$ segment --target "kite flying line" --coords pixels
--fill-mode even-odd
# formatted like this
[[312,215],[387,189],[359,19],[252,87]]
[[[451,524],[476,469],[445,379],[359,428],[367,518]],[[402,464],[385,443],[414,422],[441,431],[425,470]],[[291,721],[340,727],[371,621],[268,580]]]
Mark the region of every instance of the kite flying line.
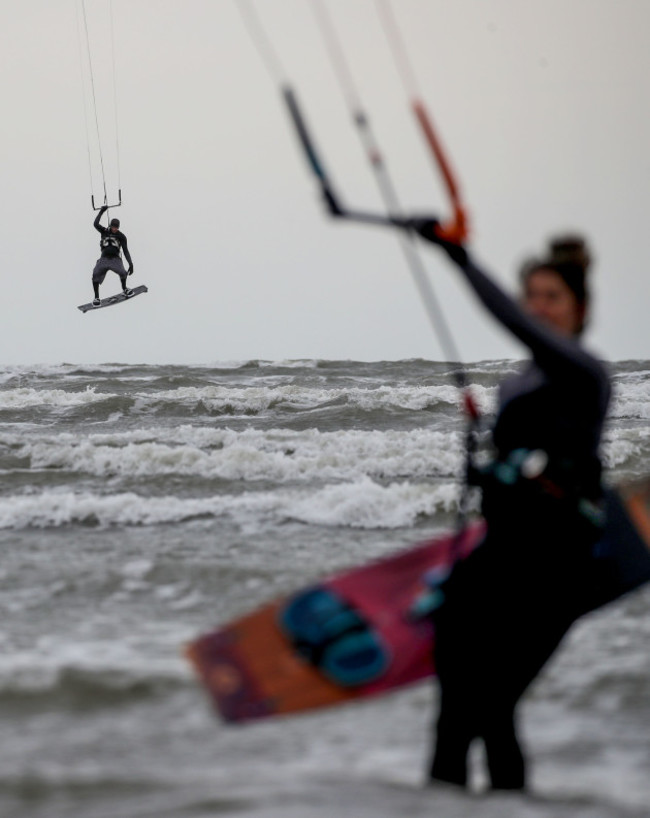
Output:
[[[326,11],[323,0],[312,1],[333,67],[376,178],[388,213],[392,215],[384,223],[409,224],[403,218],[397,195],[376,140],[367,115],[362,106],[360,97],[334,27]],[[462,395],[464,408],[468,421],[465,441],[466,453],[466,470],[470,469],[478,444],[480,413],[467,384],[465,369],[443,312],[440,307],[415,244],[413,232],[399,232],[400,244],[441,347],[448,361],[458,362],[459,367],[453,371],[453,377]],[[454,221],[450,224],[435,227],[441,238],[458,243],[467,237],[467,224],[458,189],[450,168],[423,107],[418,104],[419,122],[427,122],[427,131],[433,138],[428,140],[431,147],[435,144],[434,156],[440,167],[454,210]],[[464,528],[469,500],[468,484],[465,479],[459,501],[458,524],[459,533]],[[368,221],[365,215],[351,212],[349,217]],[[343,210],[338,215],[347,216],[349,211]]]
[[[361,107],[359,95],[332,26],[322,5],[315,6],[333,64],[376,177],[389,216],[383,216],[352,211],[341,207],[305,119],[296,94],[289,82],[281,61],[266,33],[250,0],[238,0],[238,6],[252,40],[271,77],[280,88],[285,104],[308,163],[319,184],[324,198],[332,214],[349,219],[404,228],[406,220],[401,216],[397,195],[383,160],[367,116]],[[438,338],[445,358],[451,362],[460,362],[460,356],[421,260],[410,236],[401,231],[400,243],[432,327]],[[456,369],[457,386],[465,388],[464,372]]]
[[[313,0],[313,6],[324,41],[337,79],[370,164],[372,168],[387,212],[389,223],[404,223],[404,217],[394,185],[385,163],[368,116],[362,105],[360,96],[333,24],[322,0]],[[409,231],[399,231],[400,245],[433,329],[437,336],[444,356],[449,361],[457,362],[461,360],[457,348],[438,300],[426,274],[426,270],[416,246],[413,234]],[[334,214],[354,219],[368,220],[366,216],[338,207],[339,212]],[[465,386],[462,370],[456,370],[460,375],[459,387]]]
[[85,0],[81,0],[77,7],[77,21],[80,49],[80,64],[83,102],[91,193],[91,203],[94,210],[99,210],[102,205],[96,206],[93,188],[93,174],[91,150],[91,129],[89,123],[90,117],[84,89],[84,51],[88,69],[88,79],[90,90],[90,100],[92,104],[92,116],[94,124],[94,138],[96,142],[103,195],[103,205],[112,208],[118,207],[122,201],[118,116],[114,27],[114,20],[112,0],[107,0],[111,61],[112,96],[115,139],[115,149],[118,195],[118,201],[110,205],[108,199],[107,178],[98,109],[98,97],[95,80],[96,72],[93,59]]
[[[341,207],[319,155],[294,91],[289,83],[281,62],[255,12],[251,0],[238,0],[238,6],[253,42],[272,79],[279,85],[289,114],[309,165],[318,182],[330,212],[334,216],[370,223],[407,228],[406,234],[402,232],[401,244],[431,323],[447,360],[459,364],[452,374],[461,393],[468,424],[466,435],[467,470],[477,449],[480,414],[467,385],[465,369],[419,256],[412,242],[413,237],[411,221],[400,215],[399,203],[368,118],[361,105],[359,95],[333,27],[322,5],[314,0],[320,27],[326,42],[332,63],[378,183],[388,214],[384,216],[358,212]],[[467,222],[458,186],[423,104],[413,95],[413,108],[442,174],[454,213],[453,221],[435,227],[436,233],[445,241],[460,244],[467,236]],[[465,479],[459,504],[458,529],[462,530],[466,518],[468,498],[468,483]],[[414,87],[414,77],[404,51],[399,48],[395,55],[409,77],[409,86]]]
[[459,187],[449,161],[434,127],[433,122],[422,100],[412,65],[388,0],[376,0],[376,5],[399,73],[406,92],[411,99],[411,106],[443,179],[453,207],[453,220],[437,227],[436,231],[440,237],[460,245],[468,236],[468,228],[466,212],[461,196]]

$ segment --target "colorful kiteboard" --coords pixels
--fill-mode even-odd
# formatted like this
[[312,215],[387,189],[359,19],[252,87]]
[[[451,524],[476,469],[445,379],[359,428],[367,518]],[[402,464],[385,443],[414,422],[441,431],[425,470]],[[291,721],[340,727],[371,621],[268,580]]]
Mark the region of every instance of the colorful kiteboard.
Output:
[[[187,654],[226,722],[241,722],[330,706],[400,688],[434,674],[432,651],[434,635],[431,617],[426,614],[436,603],[436,587],[456,560],[470,554],[482,537],[485,525],[479,521],[459,535],[446,535],[385,558],[326,579],[285,598],[273,602],[189,644]],[[593,610],[650,581],[650,480],[608,492],[606,526],[594,552]]]

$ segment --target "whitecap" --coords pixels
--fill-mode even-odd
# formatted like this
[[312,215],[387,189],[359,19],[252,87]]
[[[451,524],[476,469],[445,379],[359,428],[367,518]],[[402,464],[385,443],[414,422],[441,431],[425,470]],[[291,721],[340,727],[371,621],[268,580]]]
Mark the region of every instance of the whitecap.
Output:
[[382,431],[344,430],[334,432],[248,429],[240,432],[186,426],[159,433],[159,440],[151,440],[151,431],[89,435],[83,438],[67,433],[24,444],[16,452],[17,456],[29,458],[33,470],[56,469],[102,476],[127,477],[174,474],[212,479],[257,481],[272,480],[277,482],[302,481],[348,480],[366,474],[384,478],[453,475],[460,469],[463,456],[462,434],[419,429],[407,431]]
[[440,510],[451,511],[458,507],[460,488],[457,484],[448,483],[434,487],[405,482],[382,486],[369,479],[365,478],[351,484],[328,486],[288,506],[287,513],[290,518],[314,525],[331,526],[345,526],[364,529],[390,529],[413,526],[419,516],[431,516]]
[[69,391],[58,389],[46,389],[42,390],[26,387],[5,390],[0,392],[0,410],[11,410],[22,409],[39,406],[51,406],[57,408],[67,408],[81,406],[106,400],[116,397],[113,393],[97,393],[94,387],[89,386],[81,391]]

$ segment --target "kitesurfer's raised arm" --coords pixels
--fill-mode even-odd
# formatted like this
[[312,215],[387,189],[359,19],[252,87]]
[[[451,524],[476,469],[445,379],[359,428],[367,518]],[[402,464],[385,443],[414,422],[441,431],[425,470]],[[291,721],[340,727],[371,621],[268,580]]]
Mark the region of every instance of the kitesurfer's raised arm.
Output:
[[[585,387],[589,381],[596,384],[600,391],[608,379],[601,364],[575,341],[584,328],[588,299],[582,266],[567,253],[562,257],[562,241],[555,242],[559,251],[554,258],[528,260],[520,272],[525,298],[530,296],[540,302],[535,308],[525,310],[494,282],[491,277],[478,267],[464,247],[441,239],[436,232],[437,220],[429,218],[409,220],[409,226],[427,240],[439,245],[462,271],[466,279],[480,300],[496,319],[532,351],[534,360],[549,376],[564,377],[575,386]],[[569,327],[563,326],[563,317],[560,313],[548,318],[549,305],[540,303],[556,296],[555,292],[531,291],[531,287],[537,287],[533,274],[548,271],[558,276],[579,303],[578,323]]]
[[106,228],[103,227],[100,223],[101,218],[108,209],[109,208],[105,205],[100,208],[96,217],[94,221],[94,225],[95,229],[99,232],[103,234],[106,232]]

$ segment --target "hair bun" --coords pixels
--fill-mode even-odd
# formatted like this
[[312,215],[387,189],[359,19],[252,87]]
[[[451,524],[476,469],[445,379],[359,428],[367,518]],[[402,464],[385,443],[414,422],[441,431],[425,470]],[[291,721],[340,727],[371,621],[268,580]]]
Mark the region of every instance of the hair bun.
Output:
[[592,259],[585,240],[578,235],[570,234],[556,237],[549,241],[549,261],[553,264],[569,264],[579,266],[586,275]]

